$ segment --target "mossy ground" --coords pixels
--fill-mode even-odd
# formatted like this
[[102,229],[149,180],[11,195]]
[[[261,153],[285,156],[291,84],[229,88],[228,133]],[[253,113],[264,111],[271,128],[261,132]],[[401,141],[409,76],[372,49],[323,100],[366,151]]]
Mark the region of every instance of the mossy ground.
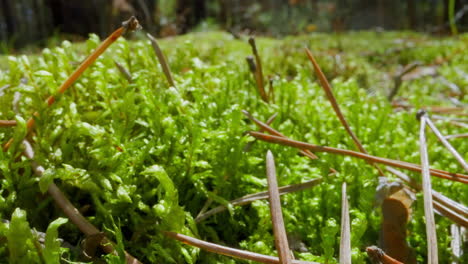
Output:
[[[7,57],[1,65],[0,86],[11,85],[0,98],[0,119],[16,119],[19,124],[16,128],[0,128],[0,142],[5,142],[12,136],[21,137],[25,132],[24,121],[35,111],[39,111],[33,138],[37,161],[48,170],[40,181],[32,171],[30,161],[20,155],[21,147],[18,143],[7,152],[0,152],[0,219],[10,219],[16,207],[27,212],[27,217],[17,213],[17,217],[39,231],[45,231],[52,221],[64,215],[45,191],[52,179],[90,221],[115,240],[115,235],[122,235],[125,249],[145,263],[243,263],[237,260],[201,251],[164,237],[160,231],[172,230],[221,244],[265,254],[276,255],[267,201],[259,201],[247,206],[233,208],[195,225],[193,220],[209,198],[217,205],[250,193],[266,190],[265,153],[270,148],[276,157],[279,185],[298,183],[312,178],[323,177],[323,183],[309,190],[283,196],[282,200],[286,229],[306,245],[308,253],[296,253],[299,259],[336,263],[339,241],[341,182],[347,181],[351,215],[353,263],[366,263],[365,247],[378,243],[381,216],[373,207],[378,174],[372,166],[360,160],[318,152],[320,159],[312,161],[298,154],[295,149],[256,141],[249,152],[242,151],[246,143],[254,140],[243,132],[258,129],[242,115],[241,110],[246,109],[262,120],[279,113],[272,126],[291,138],[317,144],[355,150],[354,144],[340,124],[316,79],[304,51],[307,46],[314,54],[325,73],[332,81],[335,95],[353,130],[371,155],[419,163],[418,131],[420,126],[415,117],[416,110],[425,106],[453,106],[448,97],[453,95],[444,80],[456,84],[461,90],[458,99],[467,104],[468,58],[465,52],[468,42],[468,35],[455,38],[437,38],[406,32],[358,32],[339,35],[315,34],[277,39],[257,38],[257,46],[263,62],[265,75],[272,76],[275,93],[274,104],[261,102],[245,60],[251,51],[246,39],[238,40],[224,32],[190,34],[160,41],[176,80],[176,87],[169,88],[148,40],[130,41],[120,39],[49,109],[43,102],[100,41],[95,35],[84,44],[64,43],[58,47],[44,50],[40,55]],[[393,86],[392,75],[403,66],[416,60],[427,66],[444,60],[436,75],[404,82],[398,95],[415,108],[405,111],[395,111],[385,96]],[[418,262],[426,262],[425,230],[422,196],[417,196],[408,230],[408,243],[416,250]],[[462,173],[462,169],[434,136],[430,134],[428,144],[431,167]],[[468,189],[465,185],[432,177],[434,189],[465,205],[468,201]],[[450,221],[436,214],[440,263],[450,262]],[[10,242],[0,244],[0,262],[15,261],[15,247],[23,247],[31,263],[40,262],[34,244]],[[69,221],[59,229],[58,236],[78,247],[84,236]],[[466,129],[442,121],[436,123],[444,134],[466,133]],[[466,160],[468,152],[468,140],[454,138],[453,143]],[[120,63],[132,73],[133,81],[128,82],[115,66],[114,60]],[[18,114],[13,111],[12,102],[15,91],[21,93]],[[0,224],[0,241],[7,241],[9,232],[7,224]],[[75,262],[80,259],[74,251],[63,257]],[[17,241],[30,239],[24,231]],[[339,172],[328,177],[330,167]],[[409,174],[419,181],[420,174]],[[119,263],[108,256],[107,262]]]

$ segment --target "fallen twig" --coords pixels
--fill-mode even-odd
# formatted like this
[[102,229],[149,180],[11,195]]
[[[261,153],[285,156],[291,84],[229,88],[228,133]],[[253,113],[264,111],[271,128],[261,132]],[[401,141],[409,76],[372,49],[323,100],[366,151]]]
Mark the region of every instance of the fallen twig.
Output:
[[[317,75],[321,85],[325,92],[327,97],[331,104],[337,116],[341,123],[344,127],[347,132],[351,137],[355,144],[362,153],[368,154],[368,153],[363,146],[357,137],[351,129],[344,116],[341,111],[341,110],[333,93],[331,86],[322,71],[320,67],[313,56],[310,51],[306,47],[306,52],[308,57],[312,64]],[[380,176],[385,176],[383,170],[375,164],[370,163],[379,171]]]
[[[132,16],[130,19],[122,23],[122,26],[116,30],[97,47],[81,64],[60,86],[57,90],[57,94],[63,94],[82,74],[111,44],[126,32],[135,30],[139,28],[140,26],[136,18]],[[39,113],[36,111],[33,115],[27,122],[27,126],[28,132],[31,130],[35,123],[34,117],[38,117]],[[52,105],[56,99],[54,95],[50,95],[46,101],[48,106]],[[7,151],[13,142],[14,138],[12,138],[4,145],[3,150]]]
[[[279,188],[279,194],[282,195],[307,189],[315,186],[319,184],[322,180],[322,178],[318,178],[316,179],[310,180],[303,183],[284,186]],[[229,202],[232,206],[240,206],[245,205],[257,200],[268,199],[268,192],[264,191],[259,193],[251,194],[236,199]],[[227,206],[221,205],[210,210],[198,216],[194,221],[198,223],[204,220],[213,215],[221,212],[227,210]]]
[[168,82],[171,87],[176,87],[171,72],[169,65],[161,49],[160,48],[158,43],[156,39],[152,35],[148,33],[147,36],[150,40],[153,48],[160,64],[164,74]]
[[266,170],[268,185],[269,201],[271,218],[272,222],[274,235],[275,239],[275,246],[278,253],[279,259],[281,264],[288,264],[292,263],[291,255],[289,251],[288,240],[286,234],[282,212],[277,180],[276,171],[273,154],[268,149],[266,157]]
[[425,121],[437,137],[448,150],[455,158],[461,165],[465,170],[467,173],[468,171],[468,165],[461,155],[457,152],[457,151],[446,139],[437,128],[435,125],[427,115],[424,115],[424,117]]
[[[167,236],[182,242],[186,244],[200,248],[214,253],[232,257],[242,259],[254,261],[262,263],[273,264],[280,264],[279,258],[275,257],[264,255],[248,251],[236,249],[224,246],[219,245],[201,240],[192,237],[177,233],[173,232],[167,232],[167,231],[163,233]],[[292,264],[319,264],[315,262],[310,262],[297,260],[292,260]]]
[[339,263],[341,264],[351,264],[351,240],[350,227],[349,208],[345,181],[342,185],[342,199],[341,222],[341,231],[340,240]]
[[[421,168],[419,165],[407,162],[394,160],[370,155],[359,152],[348,150],[324,146],[320,146],[308,143],[293,140],[276,136],[264,134],[258,132],[252,131],[248,133],[254,137],[264,141],[297,148],[300,149],[308,149],[312,151],[319,152],[324,152],[355,157],[361,159],[396,167],[405,169],[417,172],[421,172]],[[430,169],[431,175],[450,180],[457,181],[464,183],[468,183],[468,175],[457,173],[450,173],[445,171],[434,169]]]
[[[262,131],[260,132],[266,131],[273,135],[281,137],[287,138],[287,137],[278,131],[270,127],[269,125],[262,122],[251,115],[248,111],[244,110],[242,110],[242,113],[248,118],[252,121],[264,131]],[[310,151],[306,149],[300,150],[300,152],[303,155],[308,157],[313,160],[318,158],[315,154]]]
[[[94,225],[87,221],[85,217],[79,212],[57,186],[52,182],[48,188],[48,192],[67,217],[87,236],[95,235],[101,233]],[[38,177],[42,176],[45,170],[42,166],[38,165],[34,160],[34,152],[31,145],[27,140],[23,140],[24,150],[24,155],[28,158],[32,160],[32,166],[35,173]],[[114,245],[110,240],[105,237],[101,241],[100,245],[105,252],[115,254]],[[126,252],[125,252],[127,264],[136,264],[141,262]]]
[[419,133],[421,163],[422,185],[423,194],[424,202],[424,209],[426,225],[426,229],[428,252],[428,263],[438,263],[437,240],[433,206],[431,182],[429,170],[429,164],[426,141],[426,135],[425,131],[427,118],[425,112],[418,112],[417,116],[420,121],[420,135]]

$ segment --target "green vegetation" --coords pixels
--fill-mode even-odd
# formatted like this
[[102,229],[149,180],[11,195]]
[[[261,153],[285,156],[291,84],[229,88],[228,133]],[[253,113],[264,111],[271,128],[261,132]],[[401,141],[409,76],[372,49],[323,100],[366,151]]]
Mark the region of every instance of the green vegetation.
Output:
[[[419,163],[417,108],[429,106],[453,106],[448,97],[456,97],[461,103],[468,104],[468,58],[465,54],[468,37],[436,39],[420,34],[363,32],[340,35],[313,34],[276,40],[258,37],[257,45],[263,64],[263,72],[272,77],[275,94],[274,104],[266,104],[260,98],[244,58],[252,53],[246,40],[237,40],[224,33],[196,33],[161,41],[161,47],[168,59],[177,87],[169,87],[148,40],[131,42],[121,39],[111,46],[52,107],[47,108],[44,101],[101,41],[93,34],[85,45],[77,46],[66,41],[59,47],[43,50],[42,55],[7,57],[8,69],[0,72],[0,86],[12,85],[0,92],[0,119],[17,120],[17,127],[0,128],[0,140],[2,144],[12,137],[17,139],[8,152],[0,151],[0,218],[10,220],[0,224],[0,262],[21,263],[58,263],[60,258],[70,261],[84,261],[79,253],[85,237],[63,214],[46,192],[49,183],[54,182],[86,217],[116,243],[119,256],[108,255],[102,258],[109,263],[123,263],[123,248],[144,263],[245,263],[230,258],[205,252],[165,237],[161,231],[173,231],[221,244],[269,255],[276,255],[267,201],[257,201],[247,206],[232,208],[196,224],[194,219],[209,199],[214,207],[247,194],[266,190],[265,155],[268,148],[274,153],[280,186],[322,177],[324,182],[310,189],[281,197],[287,232],[305,244],[309,252],[295,253],[298,259],[337,264],[342,182],[347,181],[350,209],[353,257],[353,263],[366,263],[365,247],[377,244],[380,227],[380,212],[374,208],[378,174],[375,168],[361,160],[323,153],[315,161],[299,155],[296,149],[256,141],[249,152],[244,152],[245,145],[253,139],[243,132],[258,129],[240,113],[243,108],[262,120],[267,120],[273,113],[279,113],[272,126],[290,138],[316,144],[357,150],[341,125],[317,81],[304,51],[307,46],[314,54],[333,86],[335,96],[353,130],[371,155]],[[417,76],[413,80],[403,81],[396,98],[403,99],[413,108],[396,112],[386,98],[394,83],[393,76],[402,66],[416,61],[424,65],[437,65],[437,76]],[[418,194],[408,228],[408,243],[415,249],[418,262],[426,262],[426,238],[422,195]],[[39,112],[33,137],[36,159],[46,170],[41,180],[34,173],[30,161],[21,155],[20,139],[26,135],[25,122],[35,110]],[[431,167],[454,172],[463,172],[462,168],[430,132],[428,145]],[[458,202],[468,204],[468,185],[432,177],[433,188]],[[449,246],[451,221],[436,214],[440,263],[448,263],[452,259]],[[439,120],[437,125],[444,135],[465,133],[467,129]],[[468,140],[457,138],[451,140],[463,157],[468,159]],[[130,83],[119,71],[114,61],[128,69],[134,79]],[[39,244],[36,233],[30,229],[46,232],[45,247]],[[22,94],[15,114],[13,100],[15,92]],[[58,237],[72,245],[71,249],[59,248]],[[448,82],[460,88],[455,94]],[[421,174],[409,173],[419,182]],[[329,176],[330,168],[339,172]]]

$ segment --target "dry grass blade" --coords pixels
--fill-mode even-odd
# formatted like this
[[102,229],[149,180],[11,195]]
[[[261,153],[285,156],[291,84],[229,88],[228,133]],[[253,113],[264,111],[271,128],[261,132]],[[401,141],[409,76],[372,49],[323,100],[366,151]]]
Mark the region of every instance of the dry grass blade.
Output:
[[[312,151],[319,152],[324,152],[341,155],[350,156],[357,158],[395,167],[401,168],[417,172],[421,172],[421,167],[416,164],[389,159],[378,157],[363,153],[354,151],[324,146],[320,146],[308,143],[293,140],[286,138],[264,134],[258,132],[252,131],[248,133],[254,137],[261,140],[272,143],[293,147],[300,149],[308,149]],[[460,182],[464,183],[468,183],[468,175],[457,173],[450,173],[442,170],[430,169],[431,175],[446,179]]]
[[160,64],[164,74],[168,82],[171,87],[176,87],[171,72],[169,65],[164,55],[157,42],[156,38],[155,38],[151,35],[148,32],[147,36],[150,40],[153,48]]
[[[320,67],[313,56],[310,51],[306,47],[306,52],[308,57],[311,62],[318,77],[321,85],[325,92],[327,97],[331,104],[337,116],[347,132],[352,138],[355,144],[362,153],[368,154],[368,153],[363,146],[357,137],[353,132],[350,127],[341,111],[341,110],[333,93],[331,86],[322,71]],[[375,164],[373,164],[379,172],[380,176],[385,176],[383,170]]]
[[457,152],[457,151],[447,140],[441,133],[429,117],[427,115],[424,117],[427,124],[442,143],[455,158],[461,165],[465,170],[467,173],[468,171],[468,165],[461,155]]
[[351,240],[350,227],[349,206],[347,196],[346,183],[344,182],[342,186],[342,200],[341,223],[341,234],[340,245],[339,260],[340,258],[339,264],[351,264]]
[[420,121],[420,132],[419,137],[421,162],[422,170],[422,186],[424,201],[424,209],[426,225],[426,230],[428,250],[428,263],[432,264],[438,263],[437,241],[436,230],[432,197],[432,191],[430,175],[429,170],[429,164],[426,141],[426,135],[425,131],[426,125],[426,117],[424,112],[422,115],[419,115]]
[[[132,31],[138,28],[139,26],[138,22],[135,17],[131,17],[128,21],[124,22],[122,27],[121,27],[116,30],[97,47],[80,65],[60,86],[57,90],[57,94],[63,94],[82,74],[108,47],[127,31]],[[36,111],[31,118],[27,122],[27,128],[29,132],[34,125],[35,121],[34,117],[36,117],[40,114]],[[51,105],[55,102],[55,96],[51,94],[46,101],[49,107]],[[3,150],[7,151],[13,142],[13,137],[4,145]]]
[[291,255],[289,250],[288,241],[285,228],[284,223],[281,207],[280,195],[279,194],[278,187],[275,164],[273,155],[269,149],[266,156],[266,170],[268,185],[270,212],[272,221],[273,229],[275,240],[275,244],[281,264],[288,264],[292,263]]
[[[258,126],[262,129],[261,132],[266,131],[271,134],[277,136],[286,138],[288,138],[278,131],[270,127],[269,125],[262,122],[251,115],[248,111],[244,110],[242,110],[242,113],[248,118],[252,121]],[[306,149],[304,149],[300,151],[301,154],[308,157],[313,160],[318,158],[315,154],[310,151]]]
[[251,72],[253,72],[256,82],[257,87],[259,91],[260,95],[262,99],[263,100],[268,103],[268,96],[265,90],[265,87],[263,73],[261,60],[256,47],[255,39],[251,36],[248,41],[252,49],[252,51],[254,55],[255,60],[255,64],[254,64],[252,59],[247,58],[247,61],[249,65]]
[[114,62],[119,71],[120,72],[121,72],[123,76],[127,79],[128,82],[132,82],[132,77],[129,71],[122,65],[116,61],[114,59]]
[[0,127],[9,127],[16,126],[17,122],[14,120],[0,120]]
[[[319,184],[322,180],[322,178],[318,178],[316,179],[310,180],[303,183],[284,186],[279,188],[279,194],[282,195],[307,189],[315,186]],[[229,202],[232,206],[240,206],[248,204],[253,202],[257,200],[268,199],[269,196],[267,191],[263,192],[252,194],[246,195],[237,199],[233,200]],[[194,220],[198,223],[204,220],[213,215],[221,212],[227,210],[226,206],[222,205],[214,208],[200,215]]]
[[445,136],[446,139],[463,138],[468,138],[468,133],[463,133],[465,134],[457,134]]
[[381,249],[375,246],[371,246],[366,248],[366,251],[372,263],[387,264],[403,264],[403,263],[389,256]]
[[[219,245],[201,240],[192,237],[177,233],[173,232],[167,232],[167,231],[163,233],[169,237],[177,240],[189,245],[197,247],[210,252],[223,255],[241,259],[255,261],[260,263],[275,264],[279,264],[279,258],[275,257],[264,255],[248,251],[236,249]],[[292,264],[319,264],[315,262],[310,262],[297,260],[292,260]]]
[[[48,188],[48,192],[67,217],[87,236],[95,235],[101,233],[94,225],[87,221],[85,217],[78,211],[68,199],[54,183],[51,183]],[[42,166],[38,165],[34,160],[34,152],[30,143],[24,139],[23,144],[25,148],[24,155],[28,158],[32,160],[32,166],[35,173],[38,177],[42,176],[45,170]],[[111,253],[116,254],[113,244],[108,238],[103,238],[101,245],[102,249],[107,253]],[[126,262],[130,264],[142,263],[125,251],[126,257]]]

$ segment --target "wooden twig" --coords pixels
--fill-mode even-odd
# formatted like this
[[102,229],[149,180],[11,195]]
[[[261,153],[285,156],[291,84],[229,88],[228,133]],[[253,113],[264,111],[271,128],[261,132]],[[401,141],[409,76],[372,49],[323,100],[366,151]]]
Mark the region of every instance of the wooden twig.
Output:
[[430,116],[425,115],[424,118],[426,123],[431,129],[440,141],[455,158],[461,165],[465,170],[467,173],[468,171],[468,165],[466,161],[463,158],[457,151],[447,140],[441,133],[434,124],[429,117]]
[[366,250],[367,253],[372,262],[372,263],[387,264],[405,264],[389,256],[381,249],[375,246],[370,246],[372,247],[367,247]]
[[[200,248],[207,251],[215,253],[240,259],[255,261],[257,262],[271,264],[280,264],[279,258],[275,257],[264,255],[248,251],[236,249],[224,246],[219,245],[201,240],[192,237],[177,233],[173,232],[169,232],[165,231],[164,235],[182,242],[186,244]],[[315,262],[310,262],[297,260],[292,260],[292,264],[319,264]]]
[[[317,179],[310,180],[303,183],[284,186],[279,188],[279,194],[282,195],[299,191],[314,187],[319,184],[322,180],[322,178],[315,178]],[[258,200],[267,199],[269,198],[268,192],[264,191],[259,193],[251,194],[236,199],[229,202],[232,206],[242,206],[253,202]],[[206,219],[211,216],[221,212],[227,210],[227,206],[221,205],[210,210],[198,216],[194,221],[198,223]]]
[[114,62],[120,73],[126,78],[128,82],[132,82],[132,77],[129,71],[122,65],[116,61],[114,59]]
[[341,223],[341,231],[339,259],[339,264],[351,264],[351,242],[350,225],[349,208],[347,196],[346,184],[345,181],[342,185],[342,200]]
[[[342,112],[332,91],[331,85],[329,83],[326,77],[310,51],[306,47],[306,52],[308,57],[311,62],[320,82],[321,85],[325,92],[327,97],[331,104],[339,120],[347,132],[351,137],[358,149],[363,153],[368,154],[368,153],[363,146],[360,141],[351,129],[344,116]],[[375,164],[371,163],[378,171],[381,176],[385,176],[383,170]]]
[[16,126],[17,123],[16,120],[0,120],[0,127],[9,127]]
[[433,264],[438,263],[437,240],[433,206],[431,182],[429,168],[429,162],[427,150],[425,128],[426,130],[426,112],[418,112],[417,116],[420,120],[420,127],[419,140],[420,146],[421,166],[422,182],[422,186],[424,201],[424,209],[426,225],[426,229],[428,252],[428,263]]
[[[73,223],[87,236],[95,235],[101,233],[94,225],[87,221],[85,217],[79,212],[57,186],[52,182],[48,188],[48,192],[54,200],[64,213],[70,220]],[[42,166],[38,165],[34,160],[34,152],[31,145],[27,140],[23,140],[24,150],[24,155],[32,161],[32,166],[35,173],[38,177],[42,177],[45,170]],[[100,245],[105,252],[108,253],[117,254],[113,247],[114,243],[108,239],[104,237]],[[127,264],[137,264],[141,262],[126,252],[125,252]]]
[[150,39],[152,46],[160,64],[164,74],[168,82],[171,87],[176,87],[175,84],[174,79],[173,79],[169,65],[167,62],[166,58],[163,53],[158,44],[157,40],[151,34],[147,33],[147,37]]
[[[297,148],[300,149],[308,149],[315,152],[325,152],[335,154],[355,157],[361,159],[396,167],[405,169],[417,172],[421,172],[421,167],[417,164],[389,159],[379,157],[354,151],[330,147],[324,146],[320,146],[308,143],[293,140],[276,136],[264,134],[258,132],[252,131],[248,133],[254,137],[264,141]],[[457,181],[464,183],[468,183],[468,175],[457,173],[450,173],[445,171],[434,169],[430,169],[431,175],[450,180]]]
[[[63,94],[82,74],[108,47],[127,31],[132,31],[138,28],[139,26],[138,22],[135,17],[132,16],[129,20],[124,22],[122,27],[119,28],[115,31],[98,46],[81,64],[60,86],[57,90],[56,94]],[[35,123],[34,117],[38,117],[39,113],[36,111],[33,115],[27,122],[27,126],[28,132],[31,130]],[[54,95],[50,95],[46,101],[49,106],[53,104],[56,99]],[[3,150],[7,151],[13,142],[14,138],[12,138],[4,145]]]
[[[277,136],[287,138],[287,137],[278,131],[270,127],[269,125],[262,122],[251,115],[248,111],[242,109],[242,113],[248,118],[252,121],[258,126],[264,131],[266,131],[271,134]],[[309,150],[305,149],[299,151],[301,154],[308,157],[313,160],[318,158],[316,155]]]
[[289,250],[288,241],[285,228],[284,223],[281,207],[280,195],[279,194],[278,187],[275,164],[273,155],[269,149],[266,156],[266,170],[268,186],[269,200],[271,218],[273,227],[273,231],[275,239],[275,246],[278,253],[279,259],[281,264],[291,264],[292,260],[291,255]]
[[253,60],[248,58],[247,59],[247,63],[248,61],[249,68],[254,75],[256,82],[257,87],[259,91],[260,95],[262,99],[263,100],[268,103],[269,99],[267,94],[265,90],[264,78],[263,73],[261,60],[259,55],[257,49],[254,37],[250,37],[248,41],[252,49],[253,54],[255,59],[255,64],[253,64]]
[[[252,146],[257,140],[258,139],[254,139],[254,141],[251,141],[247,143],[243,150],[245,152],[251,151],[250,150]],[[277,117],[277,113],[274,113],[266,122],[266,123],[268,126],[272,124],[272,123],[275,119]],[[259,132],[264,132],[264,129],[260,127]]]

